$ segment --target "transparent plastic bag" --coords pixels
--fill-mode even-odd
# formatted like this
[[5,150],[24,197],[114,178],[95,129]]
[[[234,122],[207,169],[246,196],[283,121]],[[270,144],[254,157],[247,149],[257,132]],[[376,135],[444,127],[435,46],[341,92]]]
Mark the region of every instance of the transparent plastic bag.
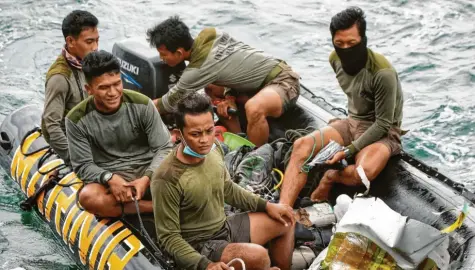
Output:
[[347,166],[346,160],[343,160],[334,164],[330,165],[327,164],[326,161],[331,159],[336,153],[344,150],[344,147],[332,140],[325,146],[325,147],[321,149],[311,162],[306,165],[313,169],[320,171],[327,169],[334,169],[341,170]]

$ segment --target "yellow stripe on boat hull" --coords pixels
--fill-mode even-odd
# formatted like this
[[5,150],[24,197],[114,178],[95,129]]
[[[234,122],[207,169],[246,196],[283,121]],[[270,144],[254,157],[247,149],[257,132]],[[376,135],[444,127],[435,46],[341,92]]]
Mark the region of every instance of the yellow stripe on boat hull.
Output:
[[[73,172],[60,179],[59,184],[74,184],[68,187],[57,185],[45,195],[43,191],[38,198],[37,203],[39,211],[50,225],[69,247],[73,253],[78,253],[82,265],[90,269],[125,269],[130,262],[144,247],[138,238],[120,221],[113,221],[109,219],[102,219],[98,221],[95,216],[87,212],[80,210],[76,204],[76,194],[82,182]],[[38,132],[34,132],[25,139],[23,145],[16,150],[12,160],[10,173],[13,179],[18,182],[23,192],[28,196],[33,195],[38,188],[45,183],[50,175],[42,175],[39,171],[45,172],[64,163],[59,159],[51,160],[37,170],[38,161],[46,150],[27,156],[23,155],[22,150],[25,154],[36,140],[42,135]]]

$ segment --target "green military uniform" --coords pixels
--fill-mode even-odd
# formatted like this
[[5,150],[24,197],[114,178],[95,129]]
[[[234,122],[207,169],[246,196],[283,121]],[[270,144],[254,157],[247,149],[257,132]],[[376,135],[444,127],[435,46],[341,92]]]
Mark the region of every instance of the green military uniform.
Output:
[[211,83],[232,89],[238,94],[254,94],[265,86],[272,83],[280,85],[282,89],[276,88],[282,99],[284,106],[294,103],[299,94],[299,77],[297,73],[293,72],[289,66],[277,59],[234,39],[227,33],[218,31],[214,28],[205,28],[195,39],[191,49],[189,63],[177,84],[157,102],[160,112],[172,112],[179,101],[190,93],[202,89]]
[[84,91],[85,79],[84,74],[81,70],[75,69],[77,76],[77,81],[72,68],[67,62],[62,53],[51,66],[46,75],[44,110],[41,123],[43,135],[45,139],[60,157],[67,163],[69,163],[68,143],[65,132],[65,125],[64,118],[69,111],[75,106],[83,100],[88,94]]
[[224,210],[224,203],[237,207],[245,211],[257,211],[264,212],[266,208],[266,201],[258,196],[245,190],[238,185],[233,183],[225,166],[221,147],[215,147],[200,163],[192,165],[182,163],[176,156],[177,148],[167,157],[156,172],[151,183],[151,189],[154,207],[154,211],[157,234],[160,244],[168,254],[172,255],[180,269],[205,269],[211,261],[192,247],[199,243],[211,239],[226,225],[226,216]]
[[102,183],[102,176],[108,172],[117,173],[129,182],[145,175],[152,178],[152,174],[172,148],[169,131],[162,121],[152,101],[146,96],[135,91],[124,89],[121,106],[114,114],[104,114],[97,110],[94,104],[93,95],[83,101],[71,110],[66,117],[66,128],[72,165],[78,177],[84,181]]
[[330,64],[335,72],[338,82],[348,99],[348,107],[349,119],[342,121],[337,121],[329,124],[339,132],[345,142],[354,153],[361,150],[365,147],[380,140],[388,146],[394,155],[400,150],[400,128],[403,115],[402,111],[403,105],[403,94],[399,78],[396,71],[385,57],[380,54],[374,52],[368,48],[368,58],[365,67],[354,76],[347,74],[343,69],[341,61],[334,50],[329,57]]

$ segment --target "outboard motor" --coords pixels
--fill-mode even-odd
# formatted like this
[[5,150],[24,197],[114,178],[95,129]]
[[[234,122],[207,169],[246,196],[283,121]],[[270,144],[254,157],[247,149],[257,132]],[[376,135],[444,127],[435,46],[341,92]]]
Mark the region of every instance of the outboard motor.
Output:
[[124,89],[128,89],[138,91],[146,95],[152,99],[158,98],[164,95],[179,79],[186,65],[182,63],[174,67],[170,67],[160,59],[159,54],[156,49],[151,48],[144,39],[138,38],[131,38],[115,43],[113,47],[112,52],[119,60],[121,64],[121,76],[123,81]]

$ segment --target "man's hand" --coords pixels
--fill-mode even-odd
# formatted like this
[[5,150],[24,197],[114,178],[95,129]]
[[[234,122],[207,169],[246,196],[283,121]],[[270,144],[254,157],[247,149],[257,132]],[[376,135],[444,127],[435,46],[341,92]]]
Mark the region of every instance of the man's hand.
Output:
[[117,202],[121,202],[123,203],[130,202],[132,198],[132,191],[130,187],[125,186],[127,183],[122,177],[116,174],[113,175],[113,176],[108,182],[109,187],[112,194],[115,198]]
[[215,262],[217,263],[212,263],[208,265],[206,269],[209,270],[227,270],[231,268],[224,263],[222,262]]
[[288,226],[289,225],[285,219],[283,218],[286,217],[291,222],[290,225],[293,225],[295,222],[295,218],[293,213],[293,209],[289,206],[290,205],[278,203],[280,204],[270,203],[268,202],[266,206],[266,211],[269,216],[274,219],[281,222],[282,223],[286,226]]
[[228,115],[228,108],[232,108],[236,110],[237,108],[237,106],[234,100],[232,99],[225,99],[217,104],[217,112],[218,116],[229,119],[231,119],[231,116]]
[[334,164],[339,161],[344,159],[345,157],[345,153],[342,151],[337,152],[331,159],[330,159],[326,161],[326,165],[327,164],[331,165]]
[[137,179],[130,182],[127,182],[123,184],[124,187],[133,188],[135,189],[135,198],[136,200],[140,200],[148,187],[149,187],[150,183],[150,179],[148,176],[144,176],[142,177]]

